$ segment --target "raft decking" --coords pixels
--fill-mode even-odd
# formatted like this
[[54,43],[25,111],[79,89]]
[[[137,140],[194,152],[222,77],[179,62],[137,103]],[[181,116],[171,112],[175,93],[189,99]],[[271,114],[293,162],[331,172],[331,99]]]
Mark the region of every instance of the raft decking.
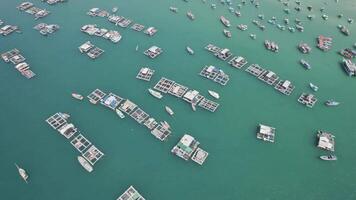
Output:
[[266,71],[265,69],[261,67],[257,64],[251,64],[245,71],[253,75],[254,76],[258,77]]
[[204,98],[199,102],[198,106],[207,110],[211,112],[216,112],[214,111],[218,108],[219,104],[215,102],[205,98]]
[[289,80],[281,80],[275,85],[275,89],[282,93],[286,95],[290,95],[293,91],[295,87]]
[[273,85],[279,78],[273,71],[267,70],[261,74],[258,78],[259,79],[266,83],[270,85]]
[[232,66],[238,69],[241,69],[242,68],[248,63],[245,58],[244,58],[240,56],[236,56],[232,58],[228,63]]
[[229,80],[229,76],[226,74],[220,69],[214,66],[205,66],[199,74],[202,76],[214,81],[222,85],[226,85]]
[[95,104],[101,100],[105,95],[106,97],[106,94],[99,89],[95,89],[94,91],[87,96],[91,103]]
[[194,105],[198,104],[203,98],[204,100],[204,96],[200,95],[198,91],[194,90],[190,90],[186,92],[183,97],[183,101],[184,99],[185,101]]
[[151,69],[147,67],[143,67],[143,69],[142,67],[136,77],[138,79],[146,81],[150,81],[152,77],[154,74],[155,70]]
[[319,138],[318,145],[319,148],[330,151],[334,151],[335,149],[335,136],[330,133],[319,130],[317,133],[317,137]]
[[130,115],[137,107],[137,105],[131,101],[127,99],[128,100],[126,100],[120,105],[119,110],[123,111],[124,112],[128,115]]
[[312,94],[302,93],[300,97],[298,98],[298,102],[305,105],[306,106],[310,108],[312,108],[315,104],[317,102],[317,98]]
[[189,160],[197,148],[200,143],[193,137],[187,134],[185,134],[180,140],[173,148],[171,151],[172,153],[185,160]]
[[130,186],[123,194],[119,196],[116,200],[145,200],[145,198],[132,186]]
[[123,98],[120,97],[112,93],[109,93],[109,94],[100,100],[101,101],[100,103],[105,106],[113,110],[115,110],[118,105],[119,105],[122,100],[123,102]]
[[19,50],[16,48],[1,54],[1,58],[6,62],[11,62],[13,64],[18,64],[25,61],[26,60],[21,54]]
[[162,77],[159,81],[154,87],[154,89],[164,93],[167,93],[173,85],[174,83],[175,82],[166,78]]
[[54,129],[57,130],[59,128],[63,125],[67,123],[67,122],[62,113],[56,113],[47,119],[46,118],[46,122]]
[[218,51],[214,54],[216,56],[220,59],[224,61],[225,61],[232,56],[232,54],[229,49],[225,48],[223,49],[222,49]]
[[191,158],[192,160],[200,165],[204,165],[203,164],[208,156],[209,154],[209,153],[202,149],[198,147],[196,151],[194,153]]
[[162,141],[164,141],[171,133],[171,132],[168,127],[165,127],[160,124],[156,126],[151,132],[151,134],[155,136],[158,139]]
[[70,143],[81,153],[83,153],[91,144],[92,143],[81,134],[80,134],[78,135],[74,138],[72,139]]
[[209,44],[204,48],[210,52],[214,53],[214,54],[221,50],[222,49],[212,44]]
[[95,165],[94,164],[101,159],[104,154],[96,147],[93,144],[89,149],[82,154],[88,161],[91,165]]
[[162,50],[162,49],[156,46],[152,46],[144,52],[145,55],[153,59],[160,55],[163,51]]
[[[10,25],[6,25],[0,28],[0,34],[3,34],[1,35],[6,36],[18,30],[19,29],[18,26]],[[1,26],[1,22],[0,24]]]
[[72,137],[76,132],[77,134],[77,128],[75,128],[73,124],[69,123],[65,124],[59,128],[58,127],[58,132],[66,138],[68,139]]
[[158,122],[155,122],[157,121],[153,118],[151,117],[144,122],[144,126],[145,126],[149,129],[151,130],[155,128],[157,126]]
[[259,131],[257,133],[257,138],[262,140],[270,142],[274,142],[275,136],[275,128],[268,126],[260,124],[259,125]]
[[145,27],[146,26],[136,23],[135,24],[131,26],[131,30],[132,29],[136,31],[141,32]]
[[123,28],[125,28],[129,26],[132,22],[132,20],[122,17],[124,18],[119,22],[118,21],[117,25]]
[[95,59],[99,57],[99,56],[105,52],[105,51],[95,46],[89,41],[88,41],[84,43],[79,47],[80,52],[82,53],[86,53],[90,58]]
[[167,92],[172,95],[180,98],[185,94],[188,89],[187,87],[174,82],[175,83],[171,86],[169,91]]
[[27,13],[35,16],[35,19],[43,18],[44,17],[51,13],[50,12],[44,9],[41,9],[37,7],[35,7],[33,3],[29,2],[24,2],[17,6],[17,8],[21,11],[23,11]]
[[149,115],[144,111],[140,108],[137,108],[137,109],[133,111],[130,115],[134,120],[141,124],[143,122],[148,118],[149,118]]

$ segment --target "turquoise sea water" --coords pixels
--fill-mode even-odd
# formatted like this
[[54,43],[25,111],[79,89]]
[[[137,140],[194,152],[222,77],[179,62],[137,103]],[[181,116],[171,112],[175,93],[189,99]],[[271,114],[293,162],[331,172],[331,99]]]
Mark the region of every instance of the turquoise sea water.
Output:
[[[105,0],[73,0],[61,5],[49,6],[39,1],[32,1],[39,7],[48,9],[52,12],[48,17],[36,21],[31,15],[17,11],[16,6],[22,1],[14,0],[2,0],[0,4],[0,18],[7,23],[20,26],[23,33],[0,38],[0,53],[15,48],[19,48],[37,75],[33,80],[26,80],[8,64],[0,61],[0,158],[0,199],[24,200],[67,199],[115,199],[132,184],[146,199],[169,200],[215,199],[232,200],[238,199],[269,200],[290,199],[331,200],[338,199],[349,200],[356,199],[356,157],[354,144],[356,140],[355,112],[356,108],[355,79],[347,76],[340,66],[341,57],[336,52],[342,48],[351,47],[355,41],[356,25],[345,22],[348,17],[355,18],[356,3],[352,0],[342,0],[337,4],[333,1],[303,1],[304,10],[298,14],[293,10],[295,3],[290,1],[291,14],[287,16],[292,24],[296,16],[304,22],[305,32],[281,31],[267,23],[267,19],[275,15],[280,22],[286,16],[283,5],[275,0],[264,0],[258,10],[248,3],[241,9],[242,17],[238,18],[217,1],[209,1],[205,4],[198,0],[187,3],[180,0]],[[112,112],[101,106],[94,106],[87,101],[78,102],[69,95],[74,91],[86,95],[96,88],[131,99],[156,119],[169,121],[173,129],[172,135],[167,142],[162,143],[156,139],[144,128],[128,117],[122,121]],[[94,173],[88,174],[77,162],[77,152],[66,140],[44,122],[46,118],[58,111],[71,113],[71,120],[105,155],[95,166]],[[236,55],[244,56],[250,64],[255,63],[274,71],[282,78],[291,80],[297,87],[291,96],[285,96],[241,70],[235,69],[214,57],[203,48],[209,43],[228,48]],[[216,113],[212,113],[199,109],[194,113],[188,104],[174,97],[167,95],[160,101],[151,97],[147,91],[163,76],[208,95],[207,90],[214,90],[220,93],[220,106]],[[144,25],[157,27],[159,32],[153,37],[115,26],[102,18],[92,18],[85,14],[92,6],[110,10],[115,6],[119,7],[118,13]],[[201,142],[201,147],[210,153],[204,165],[200,166],[191,161],[187,163],[169,152],[184,133],[189,133]],[[320,129],[332,132],[336,137],[336,155],[340,159],[336,162],[323,162],[318,157],[328,152],[316,148],[316,132]],[[101,38],[91,37],[80,32],[80,26],[91,23],[110,29],[118,30],[124,37],[118,45]],[[217,65],[230,75],[230,82],[224,87],[197,75],[204,65]],[[307,85],[310,81],[321,87],[316,95],[320,102],[311,110],[296,102],[301,92],[311,92]],[[77,47],[88,39],[106,51],[99,59],[93,61],[78,51]],[[256,139],[256,127],[260,122],[277,128],[275,144],[267,143]],[[40,22],[60,24],[61,30],[48,37],[43,37],[31,27]],[[334,37],[333,49],[325,53],[315,48],[315,38],[320,34]],[[142,66],[149,66],[157,71],[150,83],[135,79],[136,74]],[[163,48],[164,53],[153,61],[141,53],[153,44]],[[232,22],[232,38],[227,40],[222,33],[223,27],[218,19],[222,14]],[[30,174],[29,184],[23,183],[17,173],[14,162],[24,167]],[[278,54],[266,51],[263,45],[265,39],[276,41],[281,48]],[[250,22],[260,14],[265,14],[266,31],[262,32]],[[305,41],[313,47],[312,54],[302,55],[295,47],[301,41]],[[342,103],[339,107],[328,108],[323,105],[324,100],[334,98]],[[351,33],[349,37],[343,36],[336,28],[338,24],[347,25]],[[309,72],[297,63],[302,57],[306,59],[314,66]],[[309,13],[304,6],[313,5],[316,18],[311,22],[305,18]],[[164,105],[169,105],[176,113],[172,119],[164,110]],[[249,30],[242,32],[234,27],[241,23],[249,24]],[[330,18],[326,21],[322,20],[319,10],[323,6]],[[185,14],[189,9],[196,15],[196,21],[189,21]],[[185,50],[187,44],[195,50],[195,56],[189,56]],[[172,5],[179,8],[179,14],[174,14],[167,9]],[[249,38],[250,32],[258,35],[256,41]],[[211,2],[218,4],[215,10],[210,9]],[[335,17],[340,13],[345,14],[343,19]],[[138,43],[140,51],[134,51]],[[234,1],[234,8],[239,1]]]

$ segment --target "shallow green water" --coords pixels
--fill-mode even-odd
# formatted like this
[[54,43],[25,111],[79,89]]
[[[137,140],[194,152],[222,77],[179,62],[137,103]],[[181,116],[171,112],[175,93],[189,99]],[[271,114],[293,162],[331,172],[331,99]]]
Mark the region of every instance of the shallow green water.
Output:
[[[10,64],[0,63],[0,157],[0,199],[32,200],[57,199],[114,199],[132,184],[147,199],[167,199],[171,200],[192,199],[266,199],[304,199],[347,200],[356,199],[355,143],[356,139],[355,111],[356,107],[355,80],[346,76],[338,63],[342,58],[336,53],[340,48],[350,47],[355,41],[356,25],[348,25],[352,35],[346,38],[335,28],[339,24],[346,24],[347,17],[355,18],[356,3],[352,0],[344,0],[337,4],[330,0],[328,6],[319,1],[308,1],[314,7],[315,21],[308,22],[306,9],[298,14],[293,9],[295,4],[291,2],[290,22],[296,17],[304,21],[305,32],[301,33],[282,32],[267,23],[267,19],[275,16],[280,20],[284,18],[283,6],[276,0],[265,0],[259,10],[248,4],[241,9],[242,17],[238,18],[217,2],[217,10],[210,9],[211,0],[204,4],[199,0],[188,3],[178,0],[148,0],[112,1],[78,0],[55,6],[49,6],[39,1],[33,1],[38,7],[47,8],[52,12],[48,17],[37,21],[27,14],[20,12],[15,8],[21,1],[3,0],[0,4],[0,19],[11,24],[19,25],[23,33],[0,38],[0,53],[15,48],[20,49],[37,76],[32,80],[26,80],[15,71]],[[94,106],[86,101],[80,102],[73,100],[70,95],[73,90],[86,95],[97,87],[132,100],[157,119],[169,121],[174,132],[167,142],[162,143],[157,140],[145,129],[129,118],[121,120],[113,113],[101,106]],[[65,139],[47,125],[44,120],[57,111],[67,112],[72,115],[71,120],[91,141],[105,153],[105,157],[97,163],[92,174],[86,173],[76,160],[77,152]],[[209,43],[230,48],[234,54],[244,56],[251,63],[257,63],[276,72],[281,78],[292,80],[296,87],[294,93],[288,97],[280,94],[270,87],[241,70],[231,68],[228,64],[218,60],[202,48]],[[171,96],[165,96],[160,102],[148,95],[147,88],[152,87],[163,76],[200,91],[206,96],[209,89],[219,92],[221,96],[219,109],[215,114],[200,110],[193,113],[189,105]],[[119,13],[147,26],[156,26],[160,31],[151,39],[142,33],[116,27],[102,18],[91,18],[85,14],[92,6],[110,10],[115,6],[119,6]],[[170,150],[184,133],[189,133],[201,141],[201,147],[211,153],[203,167],[191,162],[186,162],[171,154]],[[321,162],[317,156],[327,153],[315,147],[315,132],[320,129],[332,132],[336,137],[337,162]],[[93,38],[80,32],[79,27],[89,23],[120,31],[124,37],[117,46],[101,38]],[[230,75],[230,82],[224,87],[197,75],[204,65],[217,65]],[[296,102],[301,92],[311,92],[307,85],[311,80],[321,88],[316,94],[320,102],[310,110]],[[106,51],[103,56],[94,61],[79,53],[77,47],[88,39]],[[276,142],[272,144],[256,140],[256,127],[260,122],[277,128]],[[56,23],[61,26],[60,31],[48,37],[43,37],[31,27],[39,22]],[[335,38],[331,52],[324,53],[315,48],[315,39],[320,33]],[[157,71],[149,84],[134,78],[141,66],[149,66]],[[222,35],[223,26],[218,20],[219,15],[225,15],[233,23],[231,40]],[[142,51],[152,45],[159,45],[165,52],[156,59],[152,60],[143,55]],[[278,41],[281,53],[274,54],[265,50],[262,43],[266,39]],[[30,173],[30,184],[24,184],[20,179],[14,166],[15,161]],[[262,32],[250,22],[259,14],[264,14],[267,30]],[[301,55],[295,47],[302,40],[314,47],[310,55]],[[331,97],[343,103],[338,108],[326,108],[322,103]],[[313,66],[312,70],[306,71],[297,63],[304,56]],[[329,16],[329,21],[323,21],[318,10],[323,5]],[[168,105],[175,110],[176,115],[171,119],[164,110],[164,105]],[[238,23],[246,23],[249,27],[248,31],[242,32],[234,28]],[[196,20],[192,22],[184,15],[190,9],[196,16]],[[171,5],[179,7],[179,14],[173,14],[167,9]],[[185,50],[187,44],[197,53],[190,57]],[[257,40],[250,40],[249,33],[257,33]],[[344,19],[336,19],[338,13],[344,13]],[[137,43],[141,52],[134,51]]]

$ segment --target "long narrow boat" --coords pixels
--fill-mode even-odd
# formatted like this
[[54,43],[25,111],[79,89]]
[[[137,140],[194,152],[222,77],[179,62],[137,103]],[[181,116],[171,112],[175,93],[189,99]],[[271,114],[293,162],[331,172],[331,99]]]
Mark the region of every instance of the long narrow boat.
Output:
[[93,171],[93,167],[91,165],[86,159],[81,156],[79,156],[77,157],[78,161],[81,165],[86,171],[91,172]]
[[318,89],[318,86],[314,85],[313,83],[309,83],[310,88],[314,91],[316,91],[314,92],[318,91],[319,87]]
[[81,95],[76,93],[72,93],[72,97],[79,100],[83,100],[84,97]]
[[122,119],[126,117],[125,116],[118,108],[116,108],[116,112],[118,116]]
[[27,183],[29,182],[27,180],[29,176],[28,175],[26,171],[22,168],[20,168],[15,162],[15,166],[17,167],[19,175],[20,175],[23,180]]
[[337,106],[341,103],[334,100],[327,100],[325,103],[326,106]]
[[325,156],[320,156],[320,159],[327,161],[333,161],[337,160],[337,157],[334,155],[323,155]]
[[161,93],[150,88],[148,90],[151,95],[159,99],[161,99],[163,97]]
[[220,97],[220,96],[217,92],[210,90],[208,90],[209,94],[213,97],[217,99],[221,98]]
[[186,48],[187,52],[191,55],[195,54],[194,53],[193,49],[191,47],[187,46]]
[[172,116],[174,115],[174,113],[172,109],[170,107],[166,106],[165,107],[166,112]]

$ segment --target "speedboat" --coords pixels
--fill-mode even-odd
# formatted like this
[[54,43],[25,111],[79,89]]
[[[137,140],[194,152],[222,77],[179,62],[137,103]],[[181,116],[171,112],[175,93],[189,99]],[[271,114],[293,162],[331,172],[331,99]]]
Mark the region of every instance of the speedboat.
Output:
[[231,32],[225,29],[224,28],[223,32],[226,37],[231,38],[232,35]]
[[316,91],[314,92],[318,91],[319,87],[318,89],[318,86],[314,85],[313,83],[309,83],[310,88],[314,91]]
[[333,161],[337,160],[337,157],[334,155],[323,155],[325,156],[320,156],[320,159],[327,161]]
[[216,99],[219,99],[220,97],[218,93],[214,91],[210,90],[208,90],[208,93],[213,97]]
[[170,107],[166,106],[165,107],[165,111],[166,109],[167,113],[171,115],[171,116],[175,114],[174,113],[172,109]]
[[159,99],[161,99],[163,97],[161,93],[150,88],[148,90],[151,95]]
[[79,100],[83,100],[83,96],[79,94],[76,93],[72,93],[72,97]]
[[113,7],[112,10],[113,14],[114,13],[118,11],[118,8],[117,7]]
[[124,112],[122,112],[117,108],[116,107],[116,112],[118,116],[122,119],[126,117],[125,116],[123,113]]
[[194,53],[193,49],[188,46],[186,48],[187,52],[191,55],[195,54]]
[[92,172],[93,171],[93,167],[91,165],[86,159],[81,156],[78,156],[77,158],[79,163],[80,163],[83,168],[89,172]]
[[19,175],[20,175],[23,180],[27,183],[29,182],[27,180],[29,176],[28,175],[26,171],[22,168],[20,168],[15,162],[15,166],[17,167]]
[[333,100],[327,100],[325,103],[326,106],[337,106],[341,103]]
[[222,17],[221,15],[220,20],[224,25],[224,26],[229,27],[230,27],[230,21],[228,20],[223,16]]
[[311,69],[311,65],[306,61],[303,59],[300,60],[301,65],[307,69]]
[[190,20],[194,20],[195,18],[194,14],[190,11],[188,13],[187,11],[187,16]]
[[169,10],[175,13],[179,12],[178,11],[178,8],[170,6],[172,7],[168,8],[171,9]]

